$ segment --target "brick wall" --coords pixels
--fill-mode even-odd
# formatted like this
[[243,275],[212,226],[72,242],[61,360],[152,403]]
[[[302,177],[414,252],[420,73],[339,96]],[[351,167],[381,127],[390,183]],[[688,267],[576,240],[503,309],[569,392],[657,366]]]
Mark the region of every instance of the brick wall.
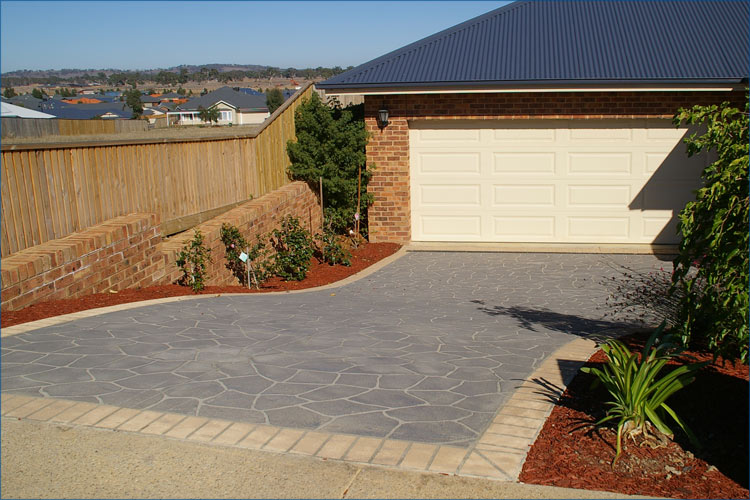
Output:
[[[163,242],[156,214],[131,214],[112,219],[81,232],[20,251],[2,259],[0,266],[2,280],[0,306],[3,311],[20,309],[37,302],[78,297],[89,294],[175,282],[182,274],[175,264],[176,256],[188,240],[192,239],[194,231],[188,231]],[[208,270],[209,278],[206,284],[237,284],[236,280],[225,267],[225,251],[220,239],[220,227],[224,222],[237,226],[248,240],[255,241],[256,234],[266,234],[278,226],[278,221],[286,215],[293,215],[300,219],[303,226],[316,232],[320,231],[322,213],[315,193],[303,182],[293,182],[273,192],[239,206],[199,226],[214,259]]]
[[83,231],[18,252],[2,259],[0,267],[2,277],[1,310],[15,310],[37,302],[76,297],[111,290],[148,286],[160,280],[163,274],[163,258],[157,247],[162,238],[158,226],[158,216],[154,214],[132,214],[112,219]]
[[[207,268],[207,285],[238,285],[237,279],[226,269],[225,248],[220,239],[220,228],[224,222],[238,227],[248,241],[254,243],[257,235],[265,235],[278,226],[279,219],[291,215],[299,218],[302,226],[314,233],[320,232],[322,216],[318,200],[314,192],[303,182],[293,182],[268,194],[239,206],[196,227],[203,233],[205,246],[211,249],[211,261]],[[182,272],[175,263],[177,256],[181,250],[194,236],[194,231],[189,230],[161,244],[164,257],[165,273],[163,281],[167,283],[174,283],[182,276]]]
[[[741,91],[732,93],[720,92],[575,92],[464,94],[442,94],[365,96],[365,120],[370,139],[367,149],[367,163],[376,167],[367,188],[376,199],[368,211],[370,241],[405,243],[411,240],[409,132],[409,121],[417,119],[443,120],[460,119],[494,120],[501,119],[603,119],[672,118],[678,108],[701,104],[717,104],[727,100],[739,107],[744,107],[746,94]],[[379,129],[376,122],[377,110],[384,107],[389,110],[389,125],[383,130]]]

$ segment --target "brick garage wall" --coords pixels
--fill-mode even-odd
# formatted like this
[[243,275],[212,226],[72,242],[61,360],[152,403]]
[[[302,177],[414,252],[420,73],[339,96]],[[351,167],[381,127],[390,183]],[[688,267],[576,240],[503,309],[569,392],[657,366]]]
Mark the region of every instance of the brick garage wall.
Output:
[[[743,110],[746,97],[745,92],[661,92],[581,92],[454,94],[365,96],[365,120],[370,139],[367,148],[367,164],[376,166],[367,189],[374,195],[375,201],[368,211],[370,241],[406,243],[411,239],[409,133],[409,120],[437,120],[560,119],[593,119],[672,118],[680,107],[714,104],[729,101]],[[389,110],[389,125],[382,131],[376,123],[377,111],[383,107]]]
[[162,280],[164,262],[158,247],[161,240],[158,216],[154,214],[131,214],[112,219],[83,231],[18,252],[2,259],[0,267],[2,277],[1,306],[2,311],[15,310],[42,301],[70,298],[111,290],[149,286]]
[[[236,226],[247,240],[254,244],[257,235],[265,235],[278,226],[280,219],[288,215],[299,217],[302,226],[314,233],[320,232],[322,215],[317,197],[305,182],[293,182],[268,194],[239,206],[197,227],[204,236],[204,245],[211,250],[212,261],[207,268],[207,285],[238,285],[237,280],[226,267],[225,248],[220,239],[220,229],[223,223]],[[165,273],[163,283],[174,283],[182,276],[182,272],[175,263],[177,256],[181,250],[194,236],[194,231],[189,230],[161,244],[164,256]]]

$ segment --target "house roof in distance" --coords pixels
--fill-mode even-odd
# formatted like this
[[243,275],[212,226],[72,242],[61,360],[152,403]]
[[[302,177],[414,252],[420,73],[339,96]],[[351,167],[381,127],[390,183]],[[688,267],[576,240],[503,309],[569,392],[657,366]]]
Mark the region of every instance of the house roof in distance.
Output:
[[227,86],[225,86],[199,97],[192,99],[185,103],[177,107],[178,111],[193,111],[198,109],[199,107],[208,108],[222,101],[241,111],[268,112],[265,95],[252,95],[241,92],[238,92]]
[[333,89],[456,87],[508,87],[528,85],[599,85],[712,83],[717,84],[740,83],[748,78],[749,2],[721,0],[559,1],[517,1],[389,53],[318,84],[318,88]]
[[12,104],[3,99],[0,103],[1,113],[0,113],[2,117],[37,118],[55,118],[55,116],[35,110]]

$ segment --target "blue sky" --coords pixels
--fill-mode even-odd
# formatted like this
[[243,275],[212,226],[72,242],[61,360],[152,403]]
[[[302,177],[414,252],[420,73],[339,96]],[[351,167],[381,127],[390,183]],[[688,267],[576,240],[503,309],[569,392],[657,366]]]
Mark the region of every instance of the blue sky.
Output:
[[346,1],[322,2],[317,1],[259,2],[250,1],[216,2],[199,1],[135,2],[86,1],[82,2],[50,1],[2,1],[0,5],[0,71],[80,68],[148,69],[186,64],[230,63],[270,65],[280,67],[354,66],[508,3],[497,1]]

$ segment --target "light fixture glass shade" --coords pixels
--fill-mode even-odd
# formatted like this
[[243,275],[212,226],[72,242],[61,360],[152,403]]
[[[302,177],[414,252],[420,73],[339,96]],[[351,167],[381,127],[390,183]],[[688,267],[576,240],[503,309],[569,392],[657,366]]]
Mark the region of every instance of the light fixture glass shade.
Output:
[[386,109],[380,109],[378,112],[378,123],[381,128],[383,128],[388,125],[389,121],[388,122],[389,116],[389,111]]

